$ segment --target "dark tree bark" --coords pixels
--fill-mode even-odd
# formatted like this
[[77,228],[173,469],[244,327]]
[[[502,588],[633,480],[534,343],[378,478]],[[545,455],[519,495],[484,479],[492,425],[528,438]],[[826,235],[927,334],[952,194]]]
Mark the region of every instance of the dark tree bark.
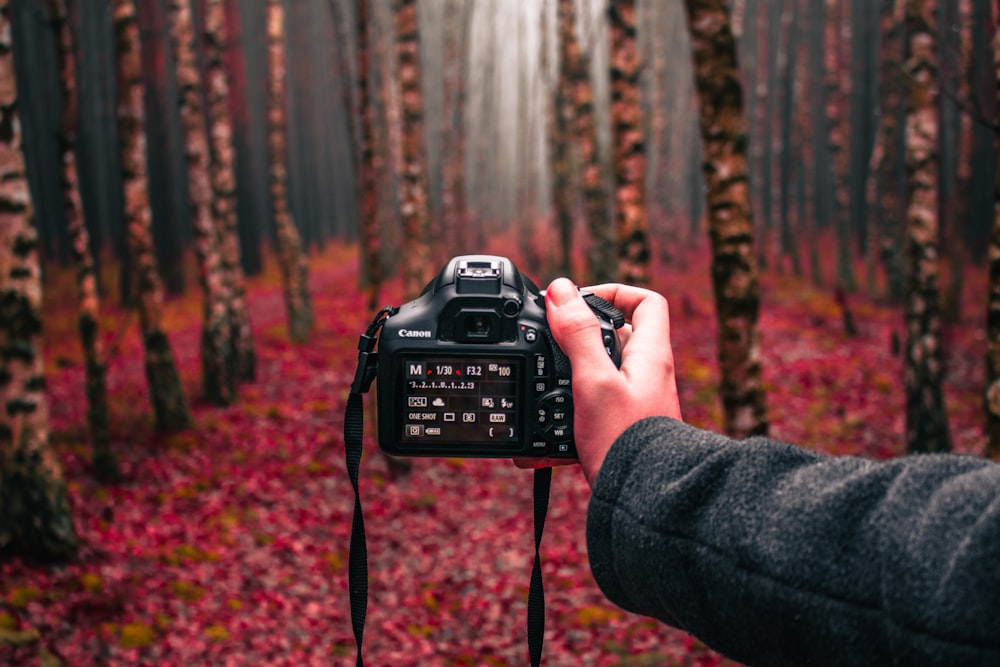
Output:
[[905,0],[882,0],[880,11],[880,107],[878,135],[869,172],[868,195],[869,234],[876,240],[886,275],[886,293],[892,303],[902,303],[904,284],[903,254],[901,250],[905,224],[905,201],[900,191],[900,176],[905,143],[903,129],[900,125],[906,83],[901,69],[904,53],[904,41],[903,37]]
[[157,268],[152,236],[148,195],[141,68],[138,27],[135,20],[135,8],[132,0],[113,0],[114,33],[116,41],[119,136],[124,193],[127,245],[133,266],[135,303],[139,313],[146,358],[146,372],[158,430],[165,431],[187,428],[191,423],[191,416],[170,343],[162,324],[163,287]]
[[266,133],[266,76],[258,76],[266,71],[267,50],[258,47],[266,40],[266,13],[255,10],[260,4],[255,0],[249,13],[240,10],[240,0],[225,0],[227,33],[226,66],[229,75],[230,101],[237,189],[237,217],[239,221],[240,253],[244,275],[259,275],[263,269],[262,247],[264,231],[264,219],[270,215],[270,194],[267,186]]
[[852,92],[850,61],[847,57],[851,41],[849,10],[845,9],[846,3],[840,0],[826,0],[827,14],[826,18],[825,69],[827,92],[826,112],[830,123],[829,146],[833,161],[834,185],[834,223],[836,235],[836,273],[838,286],[848,291],[855,291],[856,285],[853,264],[852,242],[853,242],[849,188],[850,168],[850,136],[849,102]]
[[700,104],[700,123],[704,154],[703,169],[708,191],[707,204],[713,255],[712,270],[719,331],[720,389],[724,411],[726,432],[737,437],[765,434],[768,429],[765,393],[762,380],[758,323],[760,296],[754,252],[753,224],[748,191],[746,157],[746,132],[742,102],[743,95],[726,0],[686,0],[689,30],[691,34],[696,85]]
[[173,59],[168,56],[169,47],[164,4],[159,0],[134,3],[138,28],[142,67],[144,106],[144,127],[147,157],[147,189],[151,215],[151,225],[158,270],[167,294],[178,295],[185,291],[187,281],[184,271],[183,250],[190,237],[190,221],[188,215],[184,150],[177,105],[176,75]]
[[616,234],[618,239],[619,279],[623,282],[642,285],[649,282],[650,249],[645,194],[646,163],[639,81],[641,66],[637,41],[636,0],[611,0],[608,11],[610,26],[611,112],[615,151],[616,195]]
[[[1000,133],[994,133],[995,161],[994,218],[989,247],[989,286],[987,312],[986,388],[985,393],[986,429],[987,441],[984,455],[1000,462]],[[994,67],[996,74],[996,125],[1000,127],[1000,31],[996,31],[994,38]],[[995,7],[994,17],[1000,17],[1000,7]]]
[[269,127],[269,178],[272,198],[279,263],[283,279],[291,340],[295,342],[305,342],[313,325],[313,314],[308,285],[308,258],[288,204],[287,152],[285,99],[285,76],[284,11],[283,0],[268,0],[268,47],[269,59],[268,74],[269,90],[268,105]]
[[382,252],[378,216],[378,200],[375,159],[375,109],[372,102],[369,84],[370,59],[368,7],[370,0],[356,0],[357,58],[360,157],[359,162],[359,230],[368,298],[368,306],[371,311],[377,308],[383,280]]
[[17,92],[12,53],[9,0],[0,0],[0,125],[4,130],[0,135],[0,179],[4,183],[0,195],[0,319],[0,497],[0,550],[43,559],[67,559],[76,553],[77,539],[60,464],[49,443],[48,418],[41,348],[41,274],[38,233],[34,225],[22,151]]
[[117,478],[119,473],[117,460],[110,446],[108,401],[106,386],[106,365],[99,327],[99,313],[100,303],[94,259],[91,251],[88,230],[81,205],[75,148],[77,132],[78,105],[76,65],[71,31],[65,0],[52,0],[51,9],[56,31],[57,60],[59,65],[62,108],[58,135],[60,154],[63,203],[73,258],[77,271],[77,285],[80,301],[78,323],[83,351],[86,377],[85,388],[88,404],[88,423],[93,449],[93,469],[97,479],[108,480]]
[[905,68],[908,75],[907,94],[906,159],[907,198],[906,229],[906,297],[905,312],[907,332],[905,371],[906,405],[906,438],[908,450],[912,452],[941,452],[950,450],[950,439],[942,389],[940,300],[938,282],[938,108],[939,86],[936,47],[936,0],[907,0],[905,24],[907,34]]
[[551,93],[550,108],[548,112],[549,124],[548,138],[550,171],[552,180],[552,198],[555,227],[559,240],[557,274],[565,276],[572,275],[571,264],[574,220],[573,209],[574,196],[573,187],[572,149],[570,128],[574,120],[574,111],[571,88],[572,54],[567,53],[572,49],[576,49],[575,26],[572,0],[557,0],[557,10],[556,33],[560,50],[559,68],[556,81]]

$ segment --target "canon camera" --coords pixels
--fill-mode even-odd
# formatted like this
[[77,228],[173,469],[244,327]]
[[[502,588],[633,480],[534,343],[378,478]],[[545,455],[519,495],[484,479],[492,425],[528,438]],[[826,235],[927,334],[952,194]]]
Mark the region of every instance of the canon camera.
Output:
[[[378,343],[377,397],[379,446],[387,453],[398,456],[484,457],[491,458],[524,457],[575,458],[570,363],[550,334],[546,320],[544,293],[507,258],[487,255],[469,255],[453,258],[419,296],[386,317]],[[606,301],[584,291],[583,295],[598,319],[604,348],[616,365],[620,365],[620,346],[615,329],[623,325],[625,317]]]

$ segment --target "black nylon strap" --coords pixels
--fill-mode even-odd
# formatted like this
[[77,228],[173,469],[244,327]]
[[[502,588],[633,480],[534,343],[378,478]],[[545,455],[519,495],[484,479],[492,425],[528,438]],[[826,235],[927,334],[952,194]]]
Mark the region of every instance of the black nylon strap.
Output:
[[386,318],[397,310],[392,307],[386,307],[379,311],[360,340],[358,346],[359,352],[358,365],[345,410],[344,433],[346,466],[355,497],[350,544],[348,578],[352,625],[357,647],[356,666],[363,667],[362,650],[364,628],[366,617],[368,590],[368,571],[366,537],[359,487],[359,471],[363,448],[363,403],[362,394],[367,392],[374,377],[376,368],[374,348],[377,334]]
[[529,588],[527,608],[527,632],[531,667],[536,667],[540,665],[544,635],[544,593],[541,569],[540,548],[549,501],[552,472],[552,467],[535,469],[533,489],[535,553]]
[[363,405],[361,393],[350,393],[345,416],[345,443],[347,470],[355,494],[355,498],[350,545],[348,578],[352,625],[357,647],[356,666],[363,667],[362,646],[367,604],[368,584],[368,572],[366,538],[359,488],[359,469],[362,451],[363,427]]

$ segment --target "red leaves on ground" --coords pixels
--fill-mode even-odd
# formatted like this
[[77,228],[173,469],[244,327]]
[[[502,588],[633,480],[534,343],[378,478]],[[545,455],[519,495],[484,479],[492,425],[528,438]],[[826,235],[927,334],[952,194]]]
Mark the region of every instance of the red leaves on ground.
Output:
[[[295,347],[288,343],[281,290],[265,280],[252,287],[251,313],[259,354],[259,376],[230,408],[215,408],[197,400],[199,373],[196,292],[167,307],[172,342],[196,412],[197,429],[164,437],[153,434],[139,344],[133,328],[120,340],[109,373],[115,446],[126,478],[118,485],[99,487],[89,476],[82,370],[65,338],[46,343],[71,361],[49,369],[53,440],[65,466],[83,546],[78,563],[41,568],[16,561],[0,564],[0,663],[90,665],[305,665],[354,664],[345,570],[353,499],[343,463],[343,406],[356,361],[356,341],[370,317],[354,287],[356,264],[350,249],[333,248],[311,264],[317,326],[310,343]],[[362,472],[371,579],[365,655],[371,665],[520,665],[526,663],[525,613],[531,561],[531,475],[503,461],[420,459],[406,475],[394,476],[375,446],[370,412]],[[860,335],[846,339],[834,297],[794,281],[765,278],[762,317],[764,364],[774,436],[830,451],[883,457],[902,454],[901,362],[889,350],[890,332],[901,325],[900,312],[851,297]],[[543,550],[547,613],[545,661],[554,665],[717,665],[721,659],[686,634],[619,610],[605,600],[589,574],[583,530],[589,491],[575,468],[556,470]],[[654,284],[677,305],[672,325],[685,417],[697,425],[719,427],[713,314],[707,261],[702,257],[682,276],[662,270]],[[982,447],[978,395],[982,379],[979,326],[954,331],[949,358],[948,397],[956,449],[968,452]]]

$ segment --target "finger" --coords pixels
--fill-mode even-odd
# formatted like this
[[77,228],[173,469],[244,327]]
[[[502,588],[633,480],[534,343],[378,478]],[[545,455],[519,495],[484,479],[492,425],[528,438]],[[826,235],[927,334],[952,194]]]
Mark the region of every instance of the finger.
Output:
[[602,374],[615,370],[604,346],[599,322],[593,312],[580,295],[573,283],[566,279],[561,278],[552,282],[546,292],[546,310],[548,323],[553,336],[563,351],[569,358],[575,377],[581,372],[591,372]]

